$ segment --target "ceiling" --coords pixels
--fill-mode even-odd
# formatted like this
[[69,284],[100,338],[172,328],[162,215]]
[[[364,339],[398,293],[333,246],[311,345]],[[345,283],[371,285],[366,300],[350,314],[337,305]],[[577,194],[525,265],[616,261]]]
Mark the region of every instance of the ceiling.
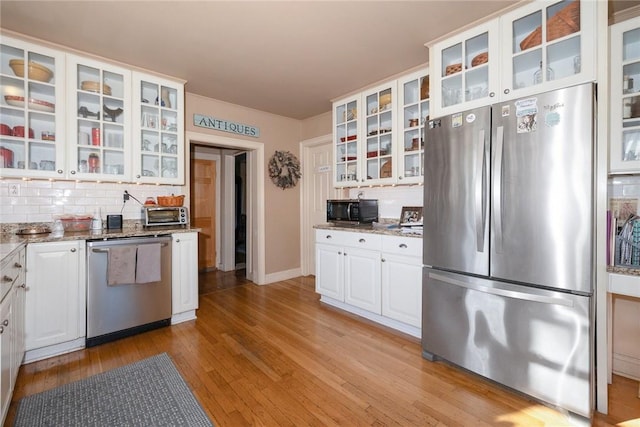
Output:
[[296,119],[304,119],[332,110],[330,100],[428,62],[428,51],[424,44],[517,2],[508,0],[432,1],[150,1],[55,1],[1,0],[0,5],[0,26],[5,29],[186,80],[187,92]]

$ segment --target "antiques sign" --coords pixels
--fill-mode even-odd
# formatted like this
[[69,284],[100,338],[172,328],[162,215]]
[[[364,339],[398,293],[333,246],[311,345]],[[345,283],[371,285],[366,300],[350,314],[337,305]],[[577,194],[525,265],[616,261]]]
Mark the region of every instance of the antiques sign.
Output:
[[258,138],[260,134],[260,128],[243,124],[214,118],[197,114],[194,114],[194,125],[196,126],[232,133],[247,136]]

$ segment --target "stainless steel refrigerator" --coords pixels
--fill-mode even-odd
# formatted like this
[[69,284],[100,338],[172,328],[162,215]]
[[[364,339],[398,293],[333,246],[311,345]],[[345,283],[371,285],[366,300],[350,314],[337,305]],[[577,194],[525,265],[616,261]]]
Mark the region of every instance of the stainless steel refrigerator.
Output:
[[553,405],[586,417],[591,415],[593,398],[594,224],[594,85],[588,84],[554,91],[431,120],[425,130],[424,245],[422,343],[424,357],[431,360],[442,359]]

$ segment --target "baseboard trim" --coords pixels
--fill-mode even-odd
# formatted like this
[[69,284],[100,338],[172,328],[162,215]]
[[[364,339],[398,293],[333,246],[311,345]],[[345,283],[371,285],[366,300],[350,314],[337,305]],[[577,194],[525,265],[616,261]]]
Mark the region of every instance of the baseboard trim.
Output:
[[268,274],[266,275],[264,284],[267,284],[299,277],[301,276],[301,268],[297,268],[289,270]]
[[421,329],[411,325],[374,313],[368,311],[325,296],[321,296],[320,301],[334,307],[339,308],[367,319],[391,328],[407,334],[417,338],[421,338]]
[[196,311],[194,310],[183,312],[172,315],[171,320],[171,325],[173,325],[196,319]]
[[619,375],[636,380],[640,380],[640,359],[635,357],[623,354],[617,353],[613,353],[612,369],[615,374]]
[[24,357],[23,364],[29,363],[68,353],[85,348],[86,337],[82,337],[75,340],[58,344],[30,350],[26,351]]

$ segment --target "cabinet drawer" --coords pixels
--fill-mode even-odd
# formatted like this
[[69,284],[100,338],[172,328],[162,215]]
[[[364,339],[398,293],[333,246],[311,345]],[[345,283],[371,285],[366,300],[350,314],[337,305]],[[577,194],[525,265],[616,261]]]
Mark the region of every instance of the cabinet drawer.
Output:
[[339,245],[344,245],[348,240],[348,232],[332,230],[318,229],[316,231],[316,243],[330,244]]
[[11,288],[13,284],[23,271],[24,269],[24,261],[21,257],[22,252],[18,252],[3,261],[0,270],[0,301]]
[[395,236],[384,236],[382,239],[382,251],[386,253],[400,254],[409,256],[422,257],[422,239],[420,238],[403,237]]
[[364,249],[375,250],[381,250],[381,236],[376,234],[364,233],[346,233],[346,239],[345,246]]
[[615,274],[611,273],[613,274],[609,274],[609,284],[608,291],[612,293],[635,297],[640,298],[640,277],[636,276],[620,274]]

